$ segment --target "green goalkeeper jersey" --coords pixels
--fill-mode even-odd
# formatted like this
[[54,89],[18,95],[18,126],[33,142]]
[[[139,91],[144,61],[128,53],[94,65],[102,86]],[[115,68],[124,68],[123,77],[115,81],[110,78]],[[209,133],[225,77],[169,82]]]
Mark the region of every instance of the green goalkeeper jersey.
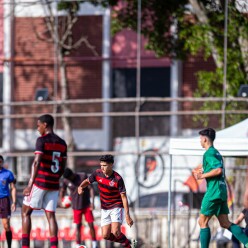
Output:
[[217,200],[227,201],[227,189],[225,181],[225,172],[222,155],[212,146],[204,153],[203,160],[203,169],[204,173],[210,172],[211,170],[219,168],[222,168],[222,174],[218,176],[207,178],[206,177],[207,187],[207,191],[204,197],[210,201]]

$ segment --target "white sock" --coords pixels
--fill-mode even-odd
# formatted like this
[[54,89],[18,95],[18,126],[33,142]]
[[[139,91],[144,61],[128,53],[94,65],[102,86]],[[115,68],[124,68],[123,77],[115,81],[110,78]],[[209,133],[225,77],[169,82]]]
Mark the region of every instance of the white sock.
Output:
[[92,242],[92,248],[97,248],[97,242],[98,241],[94,240]]

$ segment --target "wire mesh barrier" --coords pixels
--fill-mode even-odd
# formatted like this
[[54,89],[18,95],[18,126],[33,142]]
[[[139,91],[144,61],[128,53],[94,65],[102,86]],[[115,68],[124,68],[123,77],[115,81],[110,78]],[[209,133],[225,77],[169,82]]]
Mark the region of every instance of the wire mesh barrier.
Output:
[[[12,128],[8,134],[12,138],[13,146],[8,149],[2,145],[2,153],[6,159],[6,163],[16,176],[19,196],[30,176],[30,170],[33,158],[34,143],[37,136],[35,132],[37,117],[47,111],[54,114],[56,121],[56,132],[63,134],[64,130],[61,118],[66,117],[71,120],[73,134],[76,139],[76,148],[68,152],[68,156],[75,158],[75,170],[85,172],[89,174],[99,166],[98,160],[101,155],[111,152],[115,157],[115,168],[123,177],[126,184],[132,216],[134,216],[135,224],[132,229],[125,225],[125,233],[129,238],[133,237],[138,239],[138,247],[149,248],[166,248],[168,243],[168,197],[170,170],[169,142],[171,125],[178,123],[178,135],[185,135],[185,129],[192,128],[191,136],[197,133],[198,128],[203,127],[201,122],[191,122],[195,116],[208,116],[217,129],[221,128],[220,117],[223,110],[208,110],[204,111],[199,108],[202,101],[222,101],[222,98],[201,98],[197,99],[191,98],[140,98],[143,108],[135,112],[135,99],[112,99],[70,100],[63,102],[48,101],[44,102],[14,102],[10,104],[2,104],[2,108],[8,107],[12,109],[10,113],[0,115],[0,122],[11,121]],[[172,231],[170,235],[172,247],[199,247],[199,230],[197,222],[201,198],[204,193],[200,188],[195,191],[188,185],[192,182],[187,180],[191,175],[191,170],[201,161],[202,157],[192,159],[187,156],[173,159],[172,178],[171,227]],[[246,179],[245,171],[247,163],[246,159],[236,158],[227,162],[227,174],[233,195],[228,199],[235,207],[231,208],[232,218],[240,210],[244,191],[243,183]],[[62,212],[58,209],[59,233],[60,248],[73,247],[75,243],[75,228],[72,223],[71,211]],[[45,217],[33,215],[34,224],[31,235],[33,247],[49,247],[48,239],[49,235]],[[21,222],[20,212],[16,212],[11,218],[15,248],[20,246]],[[233,116],[239,117],[247,115],[247,99],[236,98],[227,100],[231,102],[237,101],[243,104],[244,108],[225,110],[226,118]],[[113,245],[102,240],[99,219],[99,204],[96,213],[96,222],[97,238],[102,248],[108,248]],[[211,247],[215,247],[217,243],[218,222],[214,219],[211,223],[211,229],[213,236]],[[101,147],[89,148],[83,144],[94,143],[101,144],[107,135],[111,141],[108,149]],[[87,225],[82,230],[82,238],[90,248],[90,240]],[[137,137],[135,121],[137,115],[140,119],[139,126],[143,127]],[[67,103],[72,110],[68,113],[62,113],[60,106]],[[102,125],[105,118],[110,118],[109,129],[103,129]],[[178,103],[178,111],[171,111],[170,105],[173,101]],[[87,131],[89,126],[94,132],[80,137],[79,132]],[[111,111],[103,112],[102,104],[109,104]],[[4,231],[1,237],[2,242],[5,241]],[[99,135],[100,128],[106,136]],[[21,196],[18,200],[20,208],[22,202]],[[89,109],[81,107],[86,104]],[[54,104],[59,107],[54,110]],[[184,107],[186,103],[191,107]],[[174,117],[178,119],[174,122]]]
[[[166,248],[168,242],[166,233],[168,228],[167,223],[167,211],[146,210],[144,209],[135,214],[135,223],[136,227],[139,231],[137,235],[138,247],[143,248]],[[173,222],[171,223],[172,233],[172,247],[178,247],[182,248],[187,247],[196,248],[200,248],[199,239],[199,232],[200,230],[197,225],[199,211],[197,210],[192,211],[189,219],[188,211],[184,210],[173,212]],[[57,211],[57,217],[59,229],[58,236],[60,248],[72,248],[76,246],[75,241],[75,226],[72,222],[72,211]],[[30,235],[30,248],[47,248],[50,246],[49,239],[49,230],[46,219],[42,211],[32,216],[33,222],[33,226]],[[216,247],[220,248],[224,244],[229,247],[232,242],[223,236],[223,230],[219,226],[218,220],[215,218],[210,222],[210,226],[212,235],[210,246],[212,248]],[[17,248],[21,248],[21,216],[16,213],[11,217],[11,226],[13,237],[13,243],[12,247]],[[117,244],[114,245],[102,239],[100,225],[100,220],[97,213],[95,216],[95,227],[98,244],[102,248],[106,248],[123,247]],[[89,229],[86,223],[81,228],[81,234],[82,242],[89,248],[91,247],[91,241]],[[128,238],[132,237],[132,231],[129,226],[124,225],[122,231]],[[1,239],[2,247],[7,247],[6,242],[5,232],[1,232]],[[100,211],[95,209],[95,213]],[[239,213],[234,213],[232,214],[236,215]]]

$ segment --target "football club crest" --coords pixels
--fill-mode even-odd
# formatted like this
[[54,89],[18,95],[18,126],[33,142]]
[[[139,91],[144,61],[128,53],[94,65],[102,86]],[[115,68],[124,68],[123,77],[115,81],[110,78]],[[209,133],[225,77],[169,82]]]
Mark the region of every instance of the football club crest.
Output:
[[112,181],[108,183],[110,184],[109,185],[112,187],[113,187],[115,183]]

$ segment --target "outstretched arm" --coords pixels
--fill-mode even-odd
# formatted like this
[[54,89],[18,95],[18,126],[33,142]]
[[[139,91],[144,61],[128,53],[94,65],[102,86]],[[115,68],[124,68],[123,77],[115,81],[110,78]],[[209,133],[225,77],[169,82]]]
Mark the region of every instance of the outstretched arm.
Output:
[[94,189],[91,185],[89,186],[90,196],[91,206],[90,206],[93,211],[95,207],[94,206],[94,202],[95,194]]
[[78,190],[78,194],[82,194],[84,192],[83,189],[87,187],[90,183],[89,183],[88,179],[86,179],[79,185]]

